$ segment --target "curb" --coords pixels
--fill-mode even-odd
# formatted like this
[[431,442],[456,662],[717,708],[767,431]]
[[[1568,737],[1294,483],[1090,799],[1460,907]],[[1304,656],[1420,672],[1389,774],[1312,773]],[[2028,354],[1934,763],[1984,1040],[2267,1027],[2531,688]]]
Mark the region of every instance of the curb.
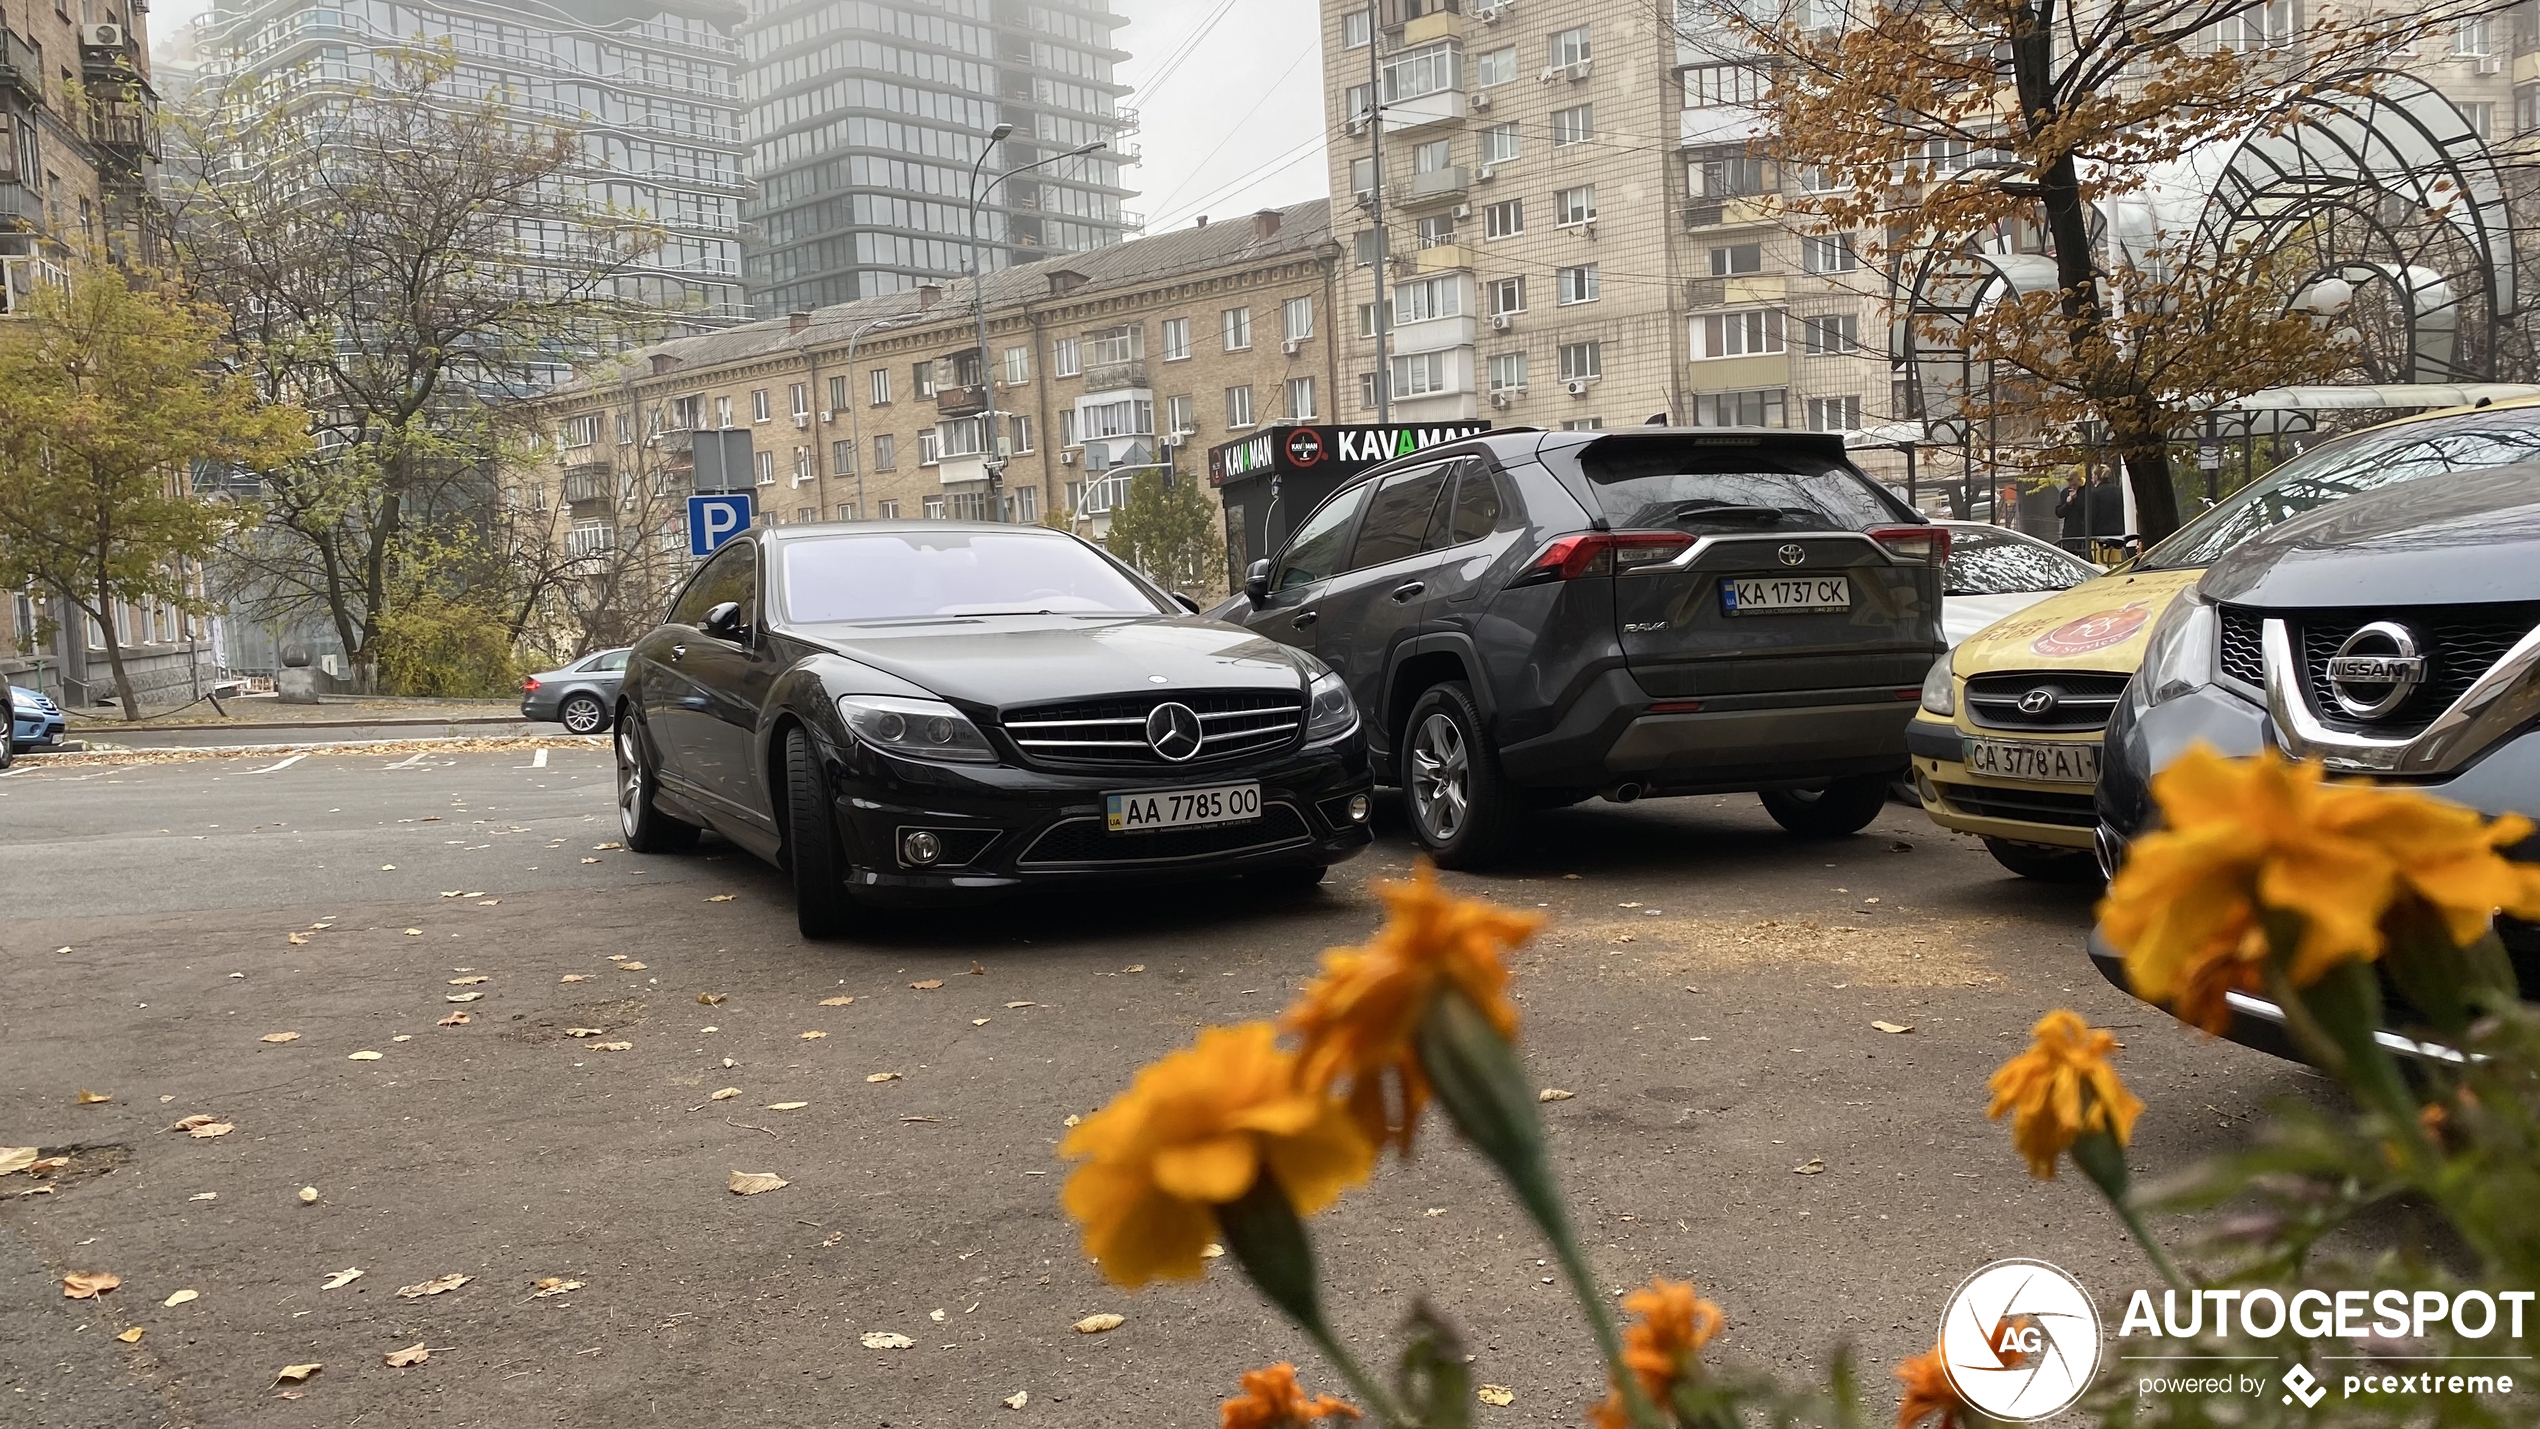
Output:
[[[82,751],[21,752],[20,761],[43,761],[65,752],[104,757],[160,753],[198,753],[205,754],[323,752],[434,743],[456,743],[483,740],[527,741],[551,740],[563,745],[605,740],[603,736],[578,736],[567,733],[539,734],[524,732],[511,735],[448,735],[325,741],[303,741],[265,744],[92,746]],[[604,748],[606,743],[591,743],[590,748]]]
[[[530,720],[515,714],[498,716],[463,716],[444,718],[425,718],[421,717],[240,723],[213,723],[189,725],[149,726],[145,724],[132,728],[128,732],[141,735],[212,730],[226,730],[248,732],[341,728],[445,727],[458,725],[551,723]],[[102,725],[94,733],[83,731],[85,737],[104,738],[122,726]]]

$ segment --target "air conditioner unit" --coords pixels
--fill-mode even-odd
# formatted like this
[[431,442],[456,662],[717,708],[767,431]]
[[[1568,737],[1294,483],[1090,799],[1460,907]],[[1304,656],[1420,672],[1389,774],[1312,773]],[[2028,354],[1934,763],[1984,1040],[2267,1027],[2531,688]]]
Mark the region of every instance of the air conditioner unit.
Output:
[[1347,134],[1354,137],[1364,133],[1369,122],[1366,116],[1354,116],[1347,120],[1346,125]]
[[824,425],[834,423],[835,417],[834,411],[823,410],[819,415],[819,421]]
[[122,49],[125,44],[125,33],[123,27],[117,24],[89,24],[81,27],[81,43],[83,48],[100,49]]
[[1476,111],[1486,110],[1490,108],[1491,100],[1487,90],[1477,90],[1470,93],[1468,97],[1470,108]]
[[1060,457],[1063,466],[1072,467],[1077,464],[1077,452],[1070,450],[1062,450]]
[[1488,181],[1495,177],[1495,166],[1490,164],[1482,164],[1475,170],[1475,181]]
[[1469,203],[1457,203],[1451,210],[1452,217],[1458,220],[1468,219],[1472,213]]
[[1291,338],[1283,340],[1281,348],[1284,355],[1294,356],[1304,347],[1304,340],[1299,338]]
[[2476,58],[2475,72],[2482,75],[2491,75],[2501,73],[2504,65],[2504,57],[2497,55],[2483,55]]
[[1587,394],[1589,387],[1588,381],[1581,379],[1571,379],[1566,384],[1566,391],[1573,397],[1583,396]]
[[1491,405],[1495,408],[1505,409],[1510,405],[1511,399],[1508,393],[1504,391],[1493,391],[1490,395]]
[[794,423],[798,430],[807,429],[811,424],[810,414],[806,412],[797,412],[793,414]]
[[1565,67],[1566,77],[1573,82],[1583,81],[1591,76],[1593,60],[1582,60]]
[[1476,18],[1487,24],[1498,24],[1503,20],[1509,7],[1505,4],[1495,4],[1476,9],[1474,13]]
[[1492,314],[1490,320],[1492,328],[1497,331],[1508,331],[1513,325],[1513,314],[1502,312]]

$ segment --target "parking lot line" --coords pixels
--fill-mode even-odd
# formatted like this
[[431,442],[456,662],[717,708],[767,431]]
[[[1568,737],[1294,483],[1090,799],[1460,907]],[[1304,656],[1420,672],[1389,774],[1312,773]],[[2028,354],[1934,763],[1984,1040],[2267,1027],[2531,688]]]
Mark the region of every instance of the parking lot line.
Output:
[[542,746],[534,751],[531,768],[546,768],[548,761],[549,750]]
[[246,771],[249,775],[267,774],[285,769],[308,757],[305,752],[291,755],[273,764],[263,768]]
[[391,770],[409,768],[419,765],[427,756],[428,751],[419,751],[402,761],[385,767]]

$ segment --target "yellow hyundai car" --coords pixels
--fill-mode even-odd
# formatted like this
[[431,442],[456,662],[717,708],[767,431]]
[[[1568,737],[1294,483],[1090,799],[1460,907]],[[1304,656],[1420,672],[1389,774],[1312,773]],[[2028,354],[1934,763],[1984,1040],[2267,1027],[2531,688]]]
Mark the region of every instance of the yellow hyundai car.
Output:
[[1980,836],[1999,863],[2024,877],[2081,883],[2101,876],[2094,797],[2104,728],[2167,606],[2222,553],[2283,520],[2345,497],[2429,476],[2540,459],[2540,399],[2525,398],[2474,408],[2450,408],[2404,418],[2325,442],[2222,500],[2137,559],[2001,619],[1958,644],[1930,670],[1907,738],[1914,786],[1929,814],[1944,827]]

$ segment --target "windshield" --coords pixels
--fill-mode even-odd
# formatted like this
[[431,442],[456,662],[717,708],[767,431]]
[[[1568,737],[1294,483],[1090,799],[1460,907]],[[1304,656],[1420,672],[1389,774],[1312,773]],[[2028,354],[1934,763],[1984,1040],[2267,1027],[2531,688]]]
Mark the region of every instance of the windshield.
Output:
[[2146,553],[2137,569],[2195,568],[2210,565],[2227,551],[2273,525],[2332,502],[2435,475],[2490,468],[2540,458],[2540,410],[2518,409],[2505,412],[2478,412],[2364,433],[2319,447],[2288,462],[2219,503]]
[[782,585],[787,618],[806,623],[1006,614],[1163,613],[1163,608],[1128,575],[1079,541],[1056,533],[945,530],[844,535],[782,544]]
[[2100,574],[2097,568],[2053,547],[2006,532],[1953,526],[1944,579],[1944,596],[1967,596],[2059,591],[2069,589]]
[[1778,451],[1760,445],[1654,441],[1625,444],[1612,451],[1603,441],[1584,451],[1580,463],[1608,520],[1617,528],[1674,529],[1701,534],[1740,532],[1853,530],[1918,519],[1845,464],[1800,452]]

